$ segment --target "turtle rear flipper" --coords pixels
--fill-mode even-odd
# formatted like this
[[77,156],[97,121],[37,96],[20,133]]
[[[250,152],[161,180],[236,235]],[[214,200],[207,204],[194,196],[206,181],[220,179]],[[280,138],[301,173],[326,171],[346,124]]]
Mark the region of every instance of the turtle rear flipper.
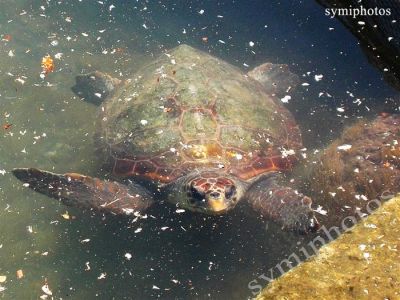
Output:
[[270,94],[276,94],[281,97],[291,89],[295,88],[300,82],[300,80],[298,76],[290,71],[288,65],[284,64],[280,64],[264,63],[250,71],[247,75],[260,83],[264,88],[264,90]]
[[97,210],[110,212],[116,214],[130,214],[136,211],[144,211],[154,202],[149,192],[142,187],[134,184],[127,186],[116,182],[106,181],[74,173],[57,174],[33,168],[19,168],[12,171],[15,176],[24,183],[29,184],[30,188],[40,193],[62,201],[66,205],[71,206],[75,206],[87,209],[93,208]]
[[95,71],[90,73],[76,76],[76,84],[71,88],[74,93],[78,96],[82,98],[86,101],[97,105],[101,104],[105,99],[113,94],[117,86],[121,84],[121,80],[112,77],[107,74],[103,73],[99,71]]

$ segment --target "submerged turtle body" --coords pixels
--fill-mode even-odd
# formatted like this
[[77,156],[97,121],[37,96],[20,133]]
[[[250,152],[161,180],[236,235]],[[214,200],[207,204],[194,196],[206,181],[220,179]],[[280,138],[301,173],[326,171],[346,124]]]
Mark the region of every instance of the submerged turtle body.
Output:
[[113,171],[116,176],[138,176],[151,180],[168,183],[196,168],[217,168],[245,180],[250,180],[261,174],[271,171],[288,170],[296,157],[283,155],[289,149],[297,151],[301,145],[301,138],[299,130],[290,112],[264,91],[260,84],[231,65],[196,49],[182,45],[140,70],[134,78],[130,80],[111,98],[104,103],[99,125],[99,141],[101,146],[113,159],[114,164]]
[[289,72],[287,66],[267,63],[262,65],[245,75],[237,68],[208,54],[185,45],[181,45],[139,70],[133,78],[122,83],[101,72],[78,76],[73,91],[87,100],[100,104],[97,131],[95,139],[105,157],[110,160],[112,172],[120,182],[105,181],[74,173],[56,174],[36,169],[14,169],[14,175],[34,190],[60,200],[66,204],[123,214],[146,210],[151,205],[161,199],[165,199],[183,208],[198,212],[212,214],[225,212],[235,206],[239,200],[245,199],[260,214],[279,223],[285,228],[306,232],[319,228],[311,207],[311,199],[291,188],[281,185],[278,178],[279,171],[289,171],[296,160],[295,155],[301,147],[301,135],[291,113],[276,100],[273,94],[288,90],[297,77]]

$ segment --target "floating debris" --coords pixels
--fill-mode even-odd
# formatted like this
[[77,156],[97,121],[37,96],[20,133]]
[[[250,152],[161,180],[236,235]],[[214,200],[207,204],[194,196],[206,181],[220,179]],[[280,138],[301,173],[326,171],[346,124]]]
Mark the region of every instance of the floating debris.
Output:
[[46,283],[41,287],[43,288],[41,288],[43,292],[47,295],[50,295],[51,297],[52,293],[52,292],[49,287],[47,283]]
[[346,144],[342,145],[337,147],[338,150],[346,151],[352,148],[352,145]]
[[12,36],[9,34],[5,34],[4,36],[3,34],[2,41],[10,42],[12,40]]
[[42,66],[42,74],[45,76],[49,73],[54,71],[54,62],[50,55],[47,55],[42,58],[41,68]]
[[61,215],[64,219],[69,220],[70,218],[70,214],[69,216],[68,211],[65,212],[65,213]]

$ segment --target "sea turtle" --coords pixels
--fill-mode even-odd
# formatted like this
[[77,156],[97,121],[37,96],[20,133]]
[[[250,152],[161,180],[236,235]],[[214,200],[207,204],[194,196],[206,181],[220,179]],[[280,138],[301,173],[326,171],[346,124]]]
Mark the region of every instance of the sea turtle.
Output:
[[258,213],[281,224],[283,228],[304,232],[315,231],[319,225],[312,210],[310,198],[289,187],[280,184],[279,173],[290,170],[302,145],[300,131],[292,115],[273,94],[287,88],[296,78],[285,65],[264,64],[246,75],[237,68],[206,53],[186,45],[180,45],[139,70],[133,78],[122,82],[98,71],[77,77],[77,83],[73,90],[88,100],[97,101],[100,106],[95,140],[103,156],[107,157],[113,175],[118,178],[118,182],[102,180],[74,173],[56,174],[32,168],[19,168],[13,170],[14,175],[35,191],[61,200],[64,204],[96,209],[117,214],[129,214],[136,211],[143,212],[156,201],[163,199],[187,210],[209,214],[220,214],[234,207],[241,199],[246,199]]

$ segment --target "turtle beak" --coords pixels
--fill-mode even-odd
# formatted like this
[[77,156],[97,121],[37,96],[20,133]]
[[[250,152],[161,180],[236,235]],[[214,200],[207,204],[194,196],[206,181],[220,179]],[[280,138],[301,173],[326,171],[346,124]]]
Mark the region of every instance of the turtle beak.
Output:
[[220,213],[227,210],[228,208],[228,206],[225,200],[225,197],[219,193],[217,192],[213,192],[206,195],[206,201],[211,211],[216,213]]

